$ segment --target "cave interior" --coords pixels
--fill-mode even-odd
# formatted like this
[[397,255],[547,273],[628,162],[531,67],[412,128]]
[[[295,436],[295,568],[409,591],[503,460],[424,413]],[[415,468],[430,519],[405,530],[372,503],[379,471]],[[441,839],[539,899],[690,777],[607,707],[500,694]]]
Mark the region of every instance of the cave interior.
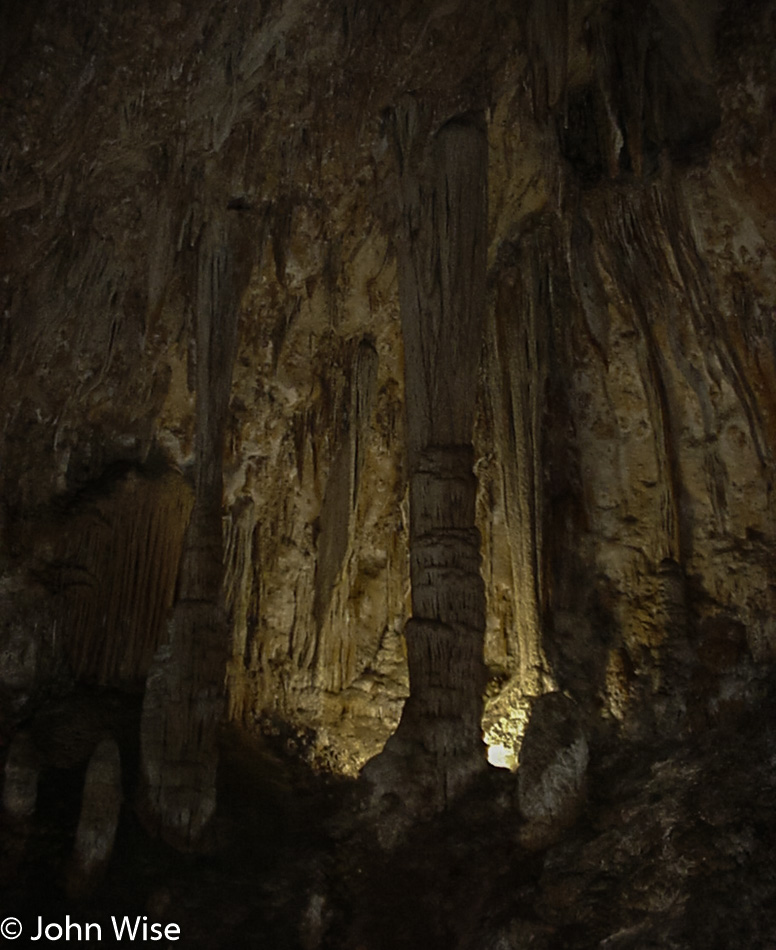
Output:
[[[0,848],[1,937],[88,942],[87,922],[103,943],[279,950],[772,950],[776,945],[776,116],[776,1],[766,0],[240,0],[6,0],[0,7]],[[142,929],[117,935],[112,920],[125,918]]]

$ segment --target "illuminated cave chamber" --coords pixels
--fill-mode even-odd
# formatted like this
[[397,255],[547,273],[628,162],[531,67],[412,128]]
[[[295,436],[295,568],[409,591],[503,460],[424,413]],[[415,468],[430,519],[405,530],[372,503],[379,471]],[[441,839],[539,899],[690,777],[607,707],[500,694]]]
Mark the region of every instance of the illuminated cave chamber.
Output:
[[[176,3],[146,6],[8,2],[0,12],[0,239],[0,734],[10,774],[8,814],[34,814],[38,779],[85,766],[109,731],[122,757],[109,773],[131,790],[122,808],[181,849],[194,848],[216,812],[220,718],[320,772],[356,777],[364,767],[388,789],[413,774],[445,798],[492,779],[515,791],[514,811],[537,822],[520,847],[550,848],[540,791],[559,775],[583,799],[582,772],[613,749],[672,741],[702,744],[767,707],[776,644],[773,493],[776,428],[773,2],[687,4],[676,0],[444,4]],[[517,768],[525,781],[485,767]]]

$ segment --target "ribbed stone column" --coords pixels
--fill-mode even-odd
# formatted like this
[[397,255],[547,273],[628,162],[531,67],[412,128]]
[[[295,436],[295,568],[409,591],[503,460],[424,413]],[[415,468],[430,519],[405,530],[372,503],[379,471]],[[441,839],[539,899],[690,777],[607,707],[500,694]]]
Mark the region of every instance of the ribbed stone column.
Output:
[[364,772],[380,788],[400,787],[408,782],[424,789],[425,800],[439,807],[485,763],[481,732],[484,674],[485,593],[480,573],[480,536],[475,524],[476,479],[473,473],[472,435],[486,292],[487,210],[487,140],[483,116],[467,114],[448,121],[428,143],[415,102],[411,101],[397,112],[397,134],[401,164],[402,241],[399,257],[400,302],[404,347],[408,453],[410,480],[410,541],[412,616],[405,627],[411,688],[398,729],[382,753]]
[[405,629],[412,691],[406,716],[417,720],[415,727],[428,750],[439,756],[466,756],[473,751],[478,757],[481,752],[481,728],[483,677],[483,640],[485,625],[485,594],[480,572],[480,535],[474,524],[476,480],[472,472],[472,446],[431,447],[422,453],[410,483],[412,616]]

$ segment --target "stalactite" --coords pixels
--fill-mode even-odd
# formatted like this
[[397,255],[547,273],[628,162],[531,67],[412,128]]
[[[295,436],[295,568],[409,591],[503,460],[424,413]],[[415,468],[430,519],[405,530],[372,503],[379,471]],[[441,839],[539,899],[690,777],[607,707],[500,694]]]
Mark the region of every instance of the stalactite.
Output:
[[526,29],[532,67],[534,115],[543,121],[549,112],[557,107],[567,88],[569,41],[569,0],[533,0],[528,6]]
[[[643,376],[657,438],[656,453],[664,495],[662,506],[667,540],[664,555],[683,565],[691,552],[693,527],[688,521],[689,513],[681,507],[683,462],[679,453],[673,374],[674,364],[698,402],[705,440],[704,465],[710,504],[719,514],[726,508],[720,496],[726,480],[718,451],[719,423],[714,405],[718,366],[733,389],[749,425],[749,433],[762,463],[768,455],[765,417],[761,405],[766,401],[754,399],[751,380],[759,375],[745,341],[745,333],[721,315],[719,303],[687,224],[687,216],[669,179],[642,190],[612,195],[602,220],[594,226],[604,234],[606,252],[599,255],[601,268],[612,277],[625,309],[634,316],[644,346],[645,368]],[[699,363],[697,352],[705,355]],[[686,326],[681,335],[676,328]]]
[[[750,436],[761,465],[765,468],[770,462],[773,426],[776,415],[776,392],[770,381],[771,377],[758,358],[756,337],[747,324],[747,307],[744,299],[730,314],[723,313],[719,295],[713,283],[708,264],[701,255],[690,226],[690,212],[673,186],[657,206],[662,228],[670,238],[671,256],[676,278],[684,288],[690,305],[689,312],[695,333],[700,341],[707,343],[719,362],[720,367],[733,389],[745,415]],[[711,430],[713,410],[709,396],[697,393],[698,398],[703,400],[707,431]],[[747,290],[745,282],[738,292],[745,295]],[[714,470],[714,462],[710,460],[710,468]]]
[[405,353],[407,448],[410,478],[410,560],[412,616],[405,629],[411,688],[398,729],[381,755],[367,765],[364,773],[379,788],[400,787],[407,780],[426,790],[427,804],[437,808],[461,789],[485,760],[480,725],[485,681],[483,655],[485,620],[484,585],[479,571],[481,538],[474,524],[476,492],[472,441],[475,395],[485,304],[487,141],[480,115],[458,117],[443,125],[426,151],[417,104],[411,99],[397,111],[397,132],[401,169],[401,205],[404,231],[399,260],[400,303]]
[[[317,630],[315,661],[316,673],[325,689],[343,689],[355,676],[354,652],[348,645],[349,630],[333,628],[328,617],[335,588],[341,577],[349,551],[353,550],[356,527],[359,484],[369,441],[376,387],[378,357],[371,340],[363,339],[358,344],[352,356],[346,398],[338,420],[345,431],[332,462],[321,507],[313,607],[313,612]],[[343,665],[342,656],[350,658]]]
[[363,470],[371,423],[372,414],[376,393],[378,358],[374,345],[369,339],[364,339],[359,342],[353,374],[352,399],[352,413],[354,421],[354,429],[352,491],[351,508],[356,509],[361,475]]
[[[583,468],[593,492],[577,501],[582,519],[571,530],[564,554],[556,553],[550,571],[555,592],[550,613],[552,660],[562,673],[563,686],[578,697],[604,675],[617,719],[672,731],[686,718],[696,661],[687,641],[711,603],[721,611],[739,596],[726,563],[743,549],[730,536],[767,507],[766,494],[735,506],[744,485],[756,485],[756,471],[769,468],[771,384],[755,357],[756,342],[737,314],[723,312],[718,285],[700,251],[695,211],[676,184],[680,177],[669,161],[650,181],[618,183],[581,196],[569,232],[567,259],[576,311],[571,314],[582,350],[564,357],[572,393],[570,406]],[[596,601],[573,595],[573,587],[584,590],[586,576],[603,595]],[[617,541],[609,550],[595,535],[604,523]],[[728,447],[732,432],[747,461],[740,463]],[[576,580],[571,581],[574,546],[583,552]],[[740,605],[754,627],[758,618]],[[601,672],[604,658],[610,672]]]
[[643,348],[645,367],[642,377],[655,435],[655,452],[662,494],[661,507],[665,546],[662,556],[670,558],[680,564],[684,563],[688,527],[680,503],[682,487],[676,448],[675,418],[670,406],[665,358],[658,335],[659,321],[655,319],[658,302],[643,292],[647,286],[646,273],[650,273],[651,286],[660,287],[662,277],[671,270],[671,261],[665,258],[663,239],[670,245],[670,239],[664,234],[659,214],[641,204],[641,196],[622,192],[614,196],[611,211],[603,223],[607,252],[607,267],[611,269],[618,292],[623,295],[626,309],[636,321]]
[[552,332],[554,236],[551,229],[541,226],[527,232],[518,242],[516,257],[499,277],[488,356],[493,362],[493,377],[499,384],[490,389],[494,403],[493,415],[497,422],[497,450],[503,476],[514,594],[517,605],[515,615],[519,678],[529,692],[537,688],[544,662],[541,655],[540,635],[544,594],[542,535],[544,501],[543,496],[542,429],[549,368],[549,340]]
[[55,562],[57,576],[64,593],[63,634],[66,654],[76,677],[104,684],[140,683],[148,671],[154,653],[159,644],[173,598],[184,533],[191,509],[191,491],[181,476],[168,472],[158,478],[130,474],[108,493],[69,518]]
[[486,365],[488,416],[492,421],[497,485],[504,508],[503,524],[490,526],[497,538],[504,532],[509,563],[509,596],[513,605],[503,653],[497,660],[502,679],[498,693],[487,702],[483,723],[488,746],[499,746],[498,755],[516,762],[530,699],[543,693],[552,682],[542,643],[546,620],[547,583],[544,533],[546,526],[544,427],[546,423],[546,404],[550,375],[554,315],[564,307],[555,286],[563,283],[558,224],[550,215],[528,221],[517,238],[503,247],[494,275],[496,286],[493,306],[487,327],[484,354]]
[[227,673],[228,715],[230,719],[239,720],[244,713],[246,702],[245,674],[248,664],[248,656],[251,628],[255,626],[257,618],[258,579],[257,574],[260,569],[258,557],[257,505],[248,493],[242,495],[235,501],[224,520],[224,595],[232,637],[231,652]]
[[570,21],[582,14],[578,4],[534,0],[526,22],[533,78],[534,114],[541,122],[553,115],[563,154],[572,163],[580,180],[591,183],[607,175],[610,179],[651,178],[658,170],[661,152],[682,163],[705,154],[720,119],[712,77],[700,51],[708,25],[698,10],[688,16],[681,4],[658,2],[635,4],[622,0],[597,5],[584,13],[582,29],[591,59],[591,74],[584,82],[569,83],[570,63],[574,59],[569,39]]

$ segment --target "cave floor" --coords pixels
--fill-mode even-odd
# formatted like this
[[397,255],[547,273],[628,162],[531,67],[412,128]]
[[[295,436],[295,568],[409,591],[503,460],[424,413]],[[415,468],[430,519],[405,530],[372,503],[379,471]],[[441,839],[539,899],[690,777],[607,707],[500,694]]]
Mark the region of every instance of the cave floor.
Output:
[[[111,945],[110,916],[139,915],[181,926],[181,940],[168,945],[198,948],[253,947],[271,950],[393,950],[412,947],[495,950],[529,947],[550,950],[681,948],[776,948],[776,703],[772,695],[759,709],[674,740],[603,742],[593,748],[586,803],[575,825],[542,850],[527,851],[518,842],[521,825],[514,802],[514,775],[490,768],[446,814],[407,827],[400,809],[376,814],[359,783],[314,772],[275,743],[229,728],[222,735],[219,807],[201,854],[183,855],[146,835],[132,808],[137,767],[136,724],[140,706],[136,699],[91,693],[50,708],[35,727],[48,735],[47,764],[41,773],[36,813],[24,825],[3,818],[0,909],[34,927],[39,915],[46,921],[93,921],[103,924],[103,945]],[[97,892],[80,902],[67,899],[63,882],[77,821],[91,727],[108,721],[119,738],[124,763],[125,799],[111,864]],[[379,844],[396,821],[404,833],[389,850]]]

